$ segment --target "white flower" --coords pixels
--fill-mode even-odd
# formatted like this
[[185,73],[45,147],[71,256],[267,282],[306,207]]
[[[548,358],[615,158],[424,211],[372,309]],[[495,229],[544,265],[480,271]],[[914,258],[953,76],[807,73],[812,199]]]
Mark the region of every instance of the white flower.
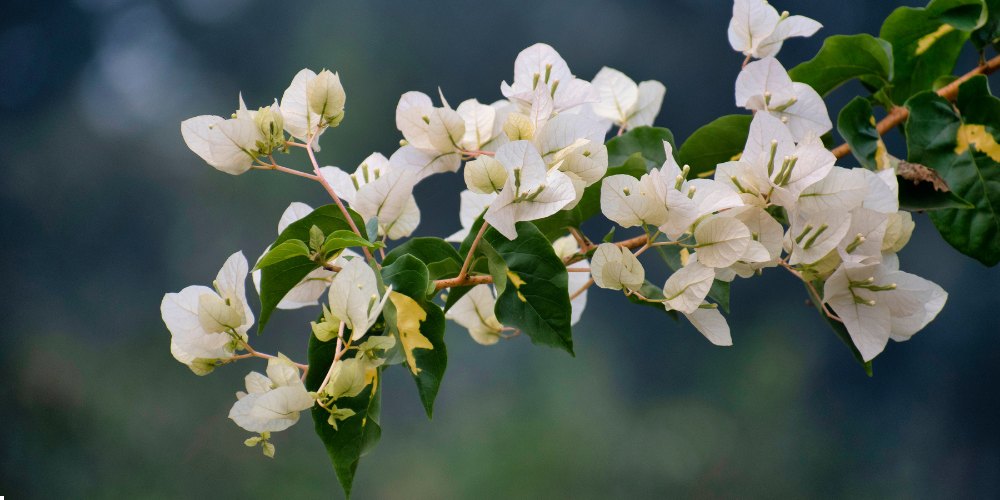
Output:
[[780,13],[765,0],[734,0],[733,16],[730,22],[728,32],[729,41],[733,49],[745,55],[760,58],[777,54],[786,39],[794,37],[810,37],[823,26],[819,23],[803,16],[789,16],[788,12]]
[[[638,179],[628,175],[621,174],[609,176],[603,180],[601,187],[601,209],[605,217],[623,227],[627,228],[646,224],[657,226],[663,224],[667,216],[667,210],[662,198],[658,194],[656,182],[658,172],[651,172]],[[677,192],[677,197],[683,197]]]
[[161,316],[171,335],[171,352],[176,359],[192,368],[198,375],[210,372],[215,360],[231,358],[237,346],[237,339],[246,340],[246,333],[253,324],[254,316],[246,301],[245,282],[248,271],[248,264],[241,251],[230,256],[220,270],[214,283],[215,289],[203,286],[188,286],[178,293],[166,293],[161,303]]
[[[584,290],[571,300],[571,325],[575,325],[581,318],[586,306],[587,300],[587,291],[584,287],[590,278],[589,273],[579,272],[568,272],[568,291],[571,295],[582,289]],[[557,256],[565,262],[566,260],[580,252],[580,248],[575,238],[571,234],[554,240],[553,243],[553,248]],[[590,262],[586,258],[576,262],[572,267],[577,267],[586,268],[590,266]]]
[[[747,249],[737,262],[730,267],[734,274],[744,278],[749,278],[757,271],[764,268],[776,266],[783,250],[784,227],[768,213],[759,207],[751,205],[732,209],[727,215],[742,222],[751,233],[752,239],[749,243]],[[716,277],[723,280],[722,276]]]
[[868,265],[845,263],[826,281],[824,288],[824,300],[843,321],[854,343],[865,361],[871,360],[883,350],[888,340],[905,341],[933,320],[943,307],[947,299],[947,293],[937,285],[927,280],[883,264],[872,264]]
[[460,193],[460,207],[459,216],[462,229],[444,239],[450,242],[462,242],[468,235],[471,228],[475,222],[486,210],[493,201],[497,198],[497,194],[481,194],[469,190],[465,190]]
[[820,136],[832,129],[832,125],[827,108],[821,96],[808,85],[792,81],[783,67],[776,59],[769,57],[748,64],[737,77],[735,94],[737,106],[751,110],[771,114],[787,125],[796,141],[801,141],[811,135]]
[[567,175],[556,169],[547,170],[540,154],[529,141],[516,141],[499,147],[495,157],[508,171],[507,180],[497,199],[492,202],[485,216],[485,220],[507,238],[513,240],[517,235],[515,222],[541,219],[557,212],[575,199],[575,191],[571,180]]
[[502,325],[495,316],[494,309],[496,300],[490,285],[478,285],[473,287],[457,301],[453,305],[446,313],[446,318],[454,321],[468,330],[473,340],[482,345],[491,345],[497,343],[501,337]]
[[[277,306],[278,309],[288,310],[317,305],[320,298],[329,285],[330,280],[335,273],[324,268],[320,267],[306,275],[300,283],[287,292]],[[284,211],[278,223],[278,234],[280,235],[290,224],[299,220],[312,212],[313,208],[302,202],[293,202]],[[359,257],[358,253],[346,248],[339,257],[330,261],[330,264],[339,266],[346,262],[344,256]],[[261,270],[252,271],[252,279],[256,289],[260,292]],[[268,252],[265,250],[261,257]]]
[[[552,111],[558,113],[584,103],[597,101],[596,95],[590,83],[575,77],[571,72],[566,62],[550,45],[538,43],[521,51],[515,61],[513,84],[503,82],[501,89],[504,96],[517,105],[524,111],[528,110],[539,95],[550,95],[552,102]],[[545,92],[539,93],[535,92],[541,86]]]
[[592,84],[597,91],[600,100],[593,105],[594,112],[601,117],[609,119],[620,127],[627,129],[643,126],[651,126],[660,110],[666,90],[665,86],[660,82],[651,80],[642,82],[637,85],[632,79],[619,71],[608,67],[603,67],[592,80]]
[[503,100],[487,105],[480,103],[475,99],[469,99],[459,104],[455,111],[463,120],[465,124],[465,132],[458,145],[463,149],[470,151],[482,150],[493,142],[503,131],[502,127],[506,116],[506,112],[510,106],[508,102]]
[[787,238],[790,248],[789,264],[812,264],[820,260],[836,248],[846,236],[851,225],[851,212],[839,212],[831,211],[812,214],[807,216],[803,214],[790,215],[792,219],[791,225],[787,233]]
[[757,113],[752,121],[747,142],[739,160],[723,163],[717,166],[715,178],[739,191],[744,202],[764,207],[769,201],[788,208],[794,208],[802,192],[810,186],[824,179],[833,168],[836,159],[832,153],[826,149],[818,139],[812,138],[796,144],[787,126],[778,119],[766,113]]
[[[460,151],[466,135],[466,119],[450,107],[441,94],[443,107],[435,107],[429,96],[420,92],[412,91],[402,95],[396,108],[396,124],[408,144],[392,155],[391,162],[397,167],[411,171],[417,175],[418,180],[434,173],[450,171],[457,171],[460,165]],[[479,122],[480,118],[489,118],[491,131],[493,124],[489,113],[475,103],[467,105],[463,110],[476,128],[472,132],[472,140],[480,134],[486,133]]]
[[340,272],[335,275],[330,284],[329,295],[330,310],[335,317],[346,324],[352,330],[351,341],[360,339],[377,320],[389,296],[388,289],[383,297],[379,296],[376,276],[371,268],[363,259],[357,258],[345,262]]
[[298,368],[280,353],[278,357],[269,359],[266,371],[266,376],[257,372],[250,372],[245,379],[247,392],[237,392],[237,400],[229,414],[229,418],[242,428],[257,433],[282,431],[294,425],[299,420],[299,412],[312,408],[315,398],[306,390],[300,377]]
[[[284,125],[289,134],[302,141],[307,141],[322,134],[328,126],[336,126],[342,120],[346,97],[337,74],[324,69],[319,75],[309,69],[303,69],[297,73],[283,94],[280,105],[284,116]],[[313,144],[314,149],[319,150],[315,140]]]
[[397,167],[379,153],[374,153],[363,161],[353,174],[348,174],[339,168],[330,166],[321,168],[321,173],[340,198],[345,200],[367,221],[374,217],[378,217],[380,235],[386,235],[390,240],[409,236],[420,223],[420,212],[412,193],[418,178],[413,172]]
[[695,328],[713,344],[719,346],[730,346],[733,344],[731,336],[730,329],[726,320],[717,307],[712,307],[705,304],[691,312],[683,314]]
[[[265,136],[261,124],[267,131],[273,123],[282,121],[282,113],[277,105],[254,112],[248,112],[241,97],[239,101],[240,107],[234,118],[226,119],[219,116],[205,115],[190,118],[181,122],[181,130],[184,141],[188,147],[210,165],[223,172],[233,175],[239,175],[249,170],[260,153],[260,147],[273,143],[274,137]],[[258,116],[264,123],[258,123]]]
[[645,280],[644,268],[630,250],[611,243],[602,243],[594,252],[590,266],[592,276],[596,285],[602,288],[617,290],[637,290],[641,288]]

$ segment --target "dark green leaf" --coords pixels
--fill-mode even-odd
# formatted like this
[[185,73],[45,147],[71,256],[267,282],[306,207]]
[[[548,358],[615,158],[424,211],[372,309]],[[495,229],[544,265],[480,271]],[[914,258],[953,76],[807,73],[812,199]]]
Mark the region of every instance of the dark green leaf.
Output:
[[899,7],[887,18],[882,27],[880,37],[892,44],[894,67],[892,98],[896,104],[902,104],[914,94],[930,89],[938,78],[952,73],[963,44],[969,37],[969,31],[981,23],[980,18],[984,21],[982,0],[935,0],[926,8]]
[[717,119],[695,131],[683,144],[677,154],[677,160],[680,165],[689,165],[691,169],[691,177],[711,175],[718,164],[737,159],[742,152],[748,137],[750,124],[752,119],[751,115],[728,115]]
[[428,270],[425,264],[419,259],[411,255],[405,255],[395,259],[389,264],[382,267],[382,277],[385,284],[393,286],[393,290],[408,296],[423,299],[427,294],[427,290],[430,283]]
[[464,258],[455,249],[452,245],[439,238],[420,237],[411,239],[389,252],[383,261],[383,265],[389,266],[397,259],[405,255],[411,255],[419,259],[426,264],[430,279],[435,280],[454,277],[459,274]]
[[646,160],[647,168],[658,168],[665,162],[665,151],[663,145],[664,140],[674,145],[674,138],[670,129],[644,126],[632,129],[620,136],[614,137],[607,142],[609,161],[609,166],[614,167],[624,165],[633,154],[638,153]]
[[885,153],[885,146],[875,127],[875,122],[871,104],[868,100],[861,97],[855,97],[840,112],[837,123],[838,130],[840,134],[851,148],[851,152],[863,167],[872,170],[878,170],[880,153]]
[[987,19],[983,26],[972,33],[971,38],[976,47],[982,52],[986,46],[1000,44],[1000,0],[984,0],[987,7]]
[[503,259],[509,269],[508,283],[503,292],[499,294],[495,309],[498,320],[504,325],[516,327],[529,336],[533,343],[559,347],[573,354],[570,322],[571,314],[568,286],[568,274],[562,261],[554,252],[549,240],[530,222],[521,222],[516,225],[518,237],[514,240],[509,240],[491,227],[483,237]]
[[[381,435],[381,429],[379,424],[381,395],[381,368],[374,384],[370,385],[354,398],[338,398],[336,404],[338,408],[354,410],[355,415],[340,421],[336,430],[327,422],[329,415],[328,411],[316,405],[311,409],[315,430],[326,448],[346,497],[350,496],[353,481],[360,458],[374,447]],[[310,335],[308,353],[309,367],[305,381],[306,389],[317,392],[328,371],[336,350],[336,341],[320,342],[314,335]]]
[[814,58],[791,69],[788,73],[792,80],[810,85],[821,95],[825,96],[841,85],[855,78],[863,78],[868,84],[877,83],[876,88],[880,88],[888,83],[892,78],[893,73],[892,60],[892,46],[887,42],[867,34],[835,35],[825,40],[819,52]]
[[[262,332],[276,306],[290,290],[302,281],[309,273],[318,268],[319,264],[304,256],[298,256],[281,261],[262,269],[260,291],[261,309],[258,333]],[[303,218],[287,226],[271,246],[276,247],[289,240],[308,241],[310,234],[310,230],[314,225],[327,234],[340,230],[349,230],[350,226],[337,205],[327,205],[318,208]],[[352,217],[359,228],[364,226],[359,215],[352,212]]]
[[[434,401],[447,366],[447,350],[444,342],[445,320],[444,314],[440,307],[425,299],[427,287],[427,268],[419,259],[410,255],[405,255],[394,260],[392,264],[383,268],[382,276],[386,284],[392,286],[394,292],[386,306],[385,312],[386,322],[390,330],[396,337],[406,359],[404,365],[413,378],[417,386],[421,401],[429,419],[432,415]],[[419,331],[405,331],[399,316],[409,306],[421,309],[425,317],[419,320]],[[417,315],[422,313],[410,309],[405,314]],[[410,316],[403,321],[412,321],[417,318]],[[426,342],[430,343],[431,348],[426,348]]]
[[977,76],[960,86],[957,104],[961,116],[955,113],[951,103],[931,91],[918,94],[907,102],[910,114],[906,129],[909,161],[927,166],[937,171],[955,194],[975,205],[974,210],[951,209],[937,210],[930,213],[932,220],[944,238],[955,248],[990,267],[1000,262],[1000,155],[1000,100],[990,94],[986,76]]
[[309,257],[310,251],[306,244],[300,240],[288,240],[272,248],[259,260],[254,269],[255,270],[261,269],[294,257],[303,256]]
[[976,208],[974,205],[950,191],[945,192],[936,190],[931,183],[914,183],[901,177],[897,176],[897,181],[899,185],[899,201],[901,209],[911,211],[925,211],[945,209],[961,209],[966,210]]

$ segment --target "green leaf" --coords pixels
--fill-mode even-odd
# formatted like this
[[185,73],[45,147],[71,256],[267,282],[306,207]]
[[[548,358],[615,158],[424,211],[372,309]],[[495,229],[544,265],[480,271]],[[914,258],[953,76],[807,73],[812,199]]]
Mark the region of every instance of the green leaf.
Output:
[[1000,100],[990,94],[986,76],[976,76],[960,86],[957,104],[960,115],[955,113],[951,103],[931,91],[918,94],[907,102],[910,113],[906,129],[909,161],[927,166],[938,172],[955,194],[975,205],[975,209],[965,210],[953,209],[937,210],[930,213],[933,222],[946,241],[961,252],[974,258],[988,266],[993,266],[1000,262],[1000,155]]
[[890,82],[893,75],[892,46],[887,42],[867,34],[835,35],[826,39],[817,55],[812,59],[793,68],[788,72],[792,80],[810,85],[821,95],[825,96],[838,87],[852,79],[859,78],[870,84],[877,82],[876,88],[881,88]]
[[911,211],[926,211],[946,209],[959,209],[966,210],[976,208],[973,204],[965,200],[951,191],[944,192],[936,190],[931,183],[915,183],[897,175],[897,181],[899,185],[899,203],[901,209]]
[[518,237],[512,242],[491,227],[485,234],[484,239],[503,259],[508,269],[508,284],[498,296],[495,311],[498,320],[504,325],[516,327],[529,336],[533,343],[561,348],[573,354],[570,322],[571,318],[567,271],[562,261],[555,253],[550,243],[540,231],[530,222],[521,222],[516,225]]
[[744,149],[748,136],[752,115],[729,115],[721,117],[698,129],[684,142],[677,154],[677,160],[680,165],[689,165],[693,176],[703,177],[713,174],[715,167],[719,164],[737,159]]
[[399,293],[393,292],[390,296],[392,318],[387,320],[405,356],[405,365],[416,383],[420,398],[428,418],[432,418],[434,402],[447,366],[447,349],[444,341],[445,317],[441,308],[432,302],[416,299]]
[[368,239],[373,243],[378,240],[378,231],[379,225],[378,216],[372,218],[364,225],[365,229],[365,233]]
[[[722,311],[728,314],[730,311],[730,283],[715,279],[707,297],[718,304]],[[671,245],[669,246],[661,246],[655,247],[662,260],[675,272],[682,267],[680,254],[681,248],[678,246]],[[646,297],[651,298],[648,294]]]
[[665,161],[664,141],[670,142],[673,147],[675,138],[669,129],[643,126],[632,129],[620,136],[614,137],[606,143],[609,159],[609,166],[622,166],[633,154],[638,153],[646,160],[647,168],[659,168]]
[[408,296],[422,298],[426,296],[428,287],[430,283],[428,268],[420,259],[411,255],[403,255],[387,265],[383,265],[381,272],[384,283],[393,286],[393,290]]
[[463,256],[459,254],[451,244],[439,238],[423,237],[411,239],[389,252],[383,261],[383,266],[388,266],[404,255],[411,255],[419,259],[426,264],[430,280],[436,280],[454,277],[458,275],[464,260]]
[[885,145],[876,129],[872,105],[868,100],[861,97],[854,97],[841,111],[838,117],[837,126],[840,134],[851,148],[852,153],[862,166],[870,170],[877,170],[888,167],[890,165],[879,165],[880,160],[884,163],[888,157]]
[[984,50],[986,46],[992,45],[995,47],[1000,45],[1000,0],[984,0],[987,7],[987,19],[983,26],[975,31],[971,35],[971,40],[980,52]]
[[[570,227],[579,228],[581,224],[601,212],[600,205],[600,192],[602,183],[598,182],[585,189],[582,199],[575,207],[569,210],[562,210],[548,217],[534,222],[537,228],[551,241],[566,235]],[[609,168],[604,177],[621,174],[628,175],[638,178],[647,172],[647,163],[641,153],[637,152],[630,155],[623,165],[616,167]],[[471,230],[470,234],[474,235]]]
[[903,104],[913,95],[926,90],[930,90],[937,79],[953,72],[958,57],[965,42],[969,37],[969,31],[985,23],[983,0],[934,0],[925,8],[899,7],[888,17],[881,28],[880,37],[892,44],[894,67],[892,98],[896,104]]
[[[356,470],[361,457],[373,448],[381,436],[381,428],[379,424],[381,396],[381,369],[377,371],[376,380],[355,397],[337,399],[336,404],[339,409],[355,411],[354,415],[338,422],[337,430],[327,423],[330,415],[328,411],[315,404],[311,411],[316,432],[325,446],[345,495],[349,498]],[[328,371],[336,351],[336,341],[320,342],[314,335],[310,335],[308,351],[309,368],[305,381],[306,389],[317,392]]]
[[371,248],[375,248],[379,244],[373,244],[366,239],[360,237],[351,230],[337,230],[327,236],[321,246],[321,252],[325,255],[329,255],[334,251],[356,246]]
[[[302,281],[309,273],[318,268],[319,264],[304,256],[296,256],[261,269],[261,280],[260,291],[261,309],[258,333],[262,332],[276,306],[290,290]],[[303,218],[289,225],[278,237],[272,245],[275,249],[286,241],[295,240],[305,241],[309,239],[311,227],[315,226],[327,234],[340,230],[350,229],[350,225],[336,205],[327,205],[318,208]],[[356,224],[362,227],[361,217],[350,211]]]
[[302,240],[288,240],[270,249],[258,262],[253,270],[261,269],[297,256],[302,256],[309,257],[311,253],[307,245]]

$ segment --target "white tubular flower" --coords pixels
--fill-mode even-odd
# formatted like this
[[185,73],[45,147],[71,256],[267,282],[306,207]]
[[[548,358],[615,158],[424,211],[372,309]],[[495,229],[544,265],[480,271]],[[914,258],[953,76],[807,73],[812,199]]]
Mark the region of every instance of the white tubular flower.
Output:
[[338,319],[344,322],[352,330],[351,337],[352,341],[360,339],[377,320],[389,296],[388,290],[384,297],[379,297],[376,277],[373,271],[363,259],[356,258],[344,263],[340,272],[332,279],[329,291],[330,312]]
[[729,41],[733,49],[748,56],[759,58],[776,55],[782,47],[784,40],[794,37],[810,37],[823,26],[814,20],[803,16],[789,16],[788,12],[780,13],[765,0],[734,0],[733,15],[729,25],[728,34]]
[[[396,109],[396,125],[409,145],[421,151],[431,162],[436,167],[427,167],[421,168],[422,175],[428,175],[447,168],[455,167],[453,171],[457,170],[457,165],[449,159],[452,154],[458,160],[459,144],[463,141],[466,134],[466,122],[460,114],[449,107],[442,96],[443,107],[437,108],[426,94],[420,92],[413,91],[402,94]],[[416,157],[411,152],[407,163],[412,163]],[[437,159],[443,156],[449,157],[448,162]]]
[[520,52],[515,61],[513,84],[502,82],[501,91],[511,102],[515,103],[525,112],[530,108],[539,94],[534,91],[539,87],[543,87],[552,100],[553,112],[558,113],[587,102],[597,101],[596,93],[589,82],[576,78],[571,72],[565,60],[548,44],[538,43],[527,48]]
[[792,81],[782,65],[775,58],[769,57],[748,64],[737,77],[735,94],[737,106],[756,111],[768,113],[786,123],[796,141],[801,141],[811,135],[820,136],[833,129],[827,108],[821,96],[808,85]]
[[445,241],[461,243],[468,236],[470,229],[478,218],[482,215],[493,201],[497,198],[497,194],[482,194],[473,192],[469,190],[465,190],[460,193],[460,207],[459,216],[462,229],[446,238]]
[[644,268],[630,250],[611,243],[602,243],[594,252],[590,266],[592,276],[595,284],[602,288],[617,290],[637,290],[641,288],[645,280]]
[[845,236],[837,246],[838,253],[842,261],[850,263],[871,264],[881,262],[882,248],[888,222],[888,215],[864,208],[857,208],[851,211],[850,223]]
[[720,164],[717,168],[716,179],[732,187],[740,194],[745,202],[764,207],[769,200],[784,207],[794,209],[800,195],[805,189],[826,177],[833,168],[836,159],[832,153],[826,149],[818,139],[812,138],[796,145],[788,128],[779,120],[765,113],[757,113],[753,118],[744,152],[739,160]]
[[166,293],[161,303],[161,316],[171,335],[171,352],[178,361],[187,365],[197,374],[203,375],[212,371],[216,360],[232,357],[238,345],[238,339],[246,341],[246,333],[253,324],[254,316],[246,300],[245,281],[248,271],[248,264],[241,251],[230,256],[220,270],[214,283],[215,289],[202,286],[188,286],[178,293]]
[[502,146],[497,150],[495,158],[508,170],[508,178],[497,199],[492,202],[485,216],[485,220],[507,238],[513,240],[517,235],[515,223],[540,219],[556,213],[575,199],[575,192],[571,179],[557,169],[547,169],[542,157],[529,141],[516,141]]
[[802,214],[794,215],[786,238],[790,248],[789,264],[812,264],[820,260],[837,247],[847,234],[851,224],[851,212],[821,212],[807,216]]
[[943,307],[947,299],[947,293],[937,285],[925,279],[879,264],[864,265],[844,263],[827,281],[824,287],[824,302],[830,305],[843,322],[864,360],[869,361],[882,351],[890,338],[897,341],[905,341],[933,320]]
[[651,126],[660,110],[666,90],[665,86],[660,82],[651,80],[642,82],[638,84],[620,71],[604,66],[591,81],[599,96],[599,101],[593,105],[594,112],[601,117],[608,119],[620,127],[627,129],[643,126]]
[[[283,94],[280,105],[283,112],[285,129],[291,136],[303,141],[307,141],[322,134],[328,126],[337,126],[343,118],[346,96],[337,74],[324,69],[318,74],[309,69],[303,69],[297,73]],[[319,150],[314,140],[313,148]]]
[[470,335],[474,341],[482,345],[493,345],[501,339],[502,325],[495,316],[494,309],[496,300],[490,285],[477,285],[459,299],[446,313],[446,318],[454,321],[468,330]]
[[[570,296],[580,289],[584,290],[571,300],[571,325],[575,325],[581,318],[586,307],[587,299],[587,291],[584,287],[590,278],[589,273],[579,272],[568,272],[568,289]],[[564,261],[580,252],[580,248],[576,240],[572,235],[568,235],[557,239],[553,242],[553,248],[557,256]],[[583,259],[575,263],[574,267],[578,266],[584,268],[590,267],[590,263],[587,259]]]
[[683,267],[672,274],[664,284],[663,291],[666,301],[664,305],[667,310],[676,310],[685,314],[691,314],[698,310],[710,290],[716,275],[715,269],[701,264],[699,255],[698,261],[690,261]]
[[284,431],[299,421],[299,412],[307,410],[313,406],[315,399],[306,389],[300,377],[298,368],[280,353],[278,357],[269,359],[266,371],[266,376],[257,372],[250,372],[245,379],[247,392],[237,392],[237,400],[229,414],[229,418],[242,428],[256,433]]
[[[278,309],[289,310],[318,305],[319,300],[329,285],[330,280],[335,273],[321,267],[309,273],[298,285],[287,292],[277,306]],[[299,220],[312,212],[313,208],[302,202],[293,202],[284,211],[278,223],[278,234],[282,233],[290,224]],[[330,264],[341,266],[345,261],[344,256],[359,257],[358,253],[346,248],[336,259],[330,260]],[[259,294],[260,290],[261,270],[252,271],[252,280]],[[268,252],[265,250],[261,257]]]
[[391,239],[399,239],[410,235],[420,223],[420,212],[412,193],[418,178],[413,172],[396,166],[379,153],[374,153],[363,161],[353,174],[349,174],[336,167],[324,167],[320,169],[321,173],[340,198],[345,200],[367,221],[374,217],[378,217],[380,235],[384,235]]

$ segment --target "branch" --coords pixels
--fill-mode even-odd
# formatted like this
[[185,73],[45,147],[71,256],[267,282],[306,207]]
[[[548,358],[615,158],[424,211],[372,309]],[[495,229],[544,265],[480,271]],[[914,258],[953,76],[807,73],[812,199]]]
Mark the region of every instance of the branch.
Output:
[[[453,287],[472,286],[482,284],[489,284],[493,282],[492,276],[488,275],[468,275],[463,278],[459,277],[439,280],[435,281],[435,290],[440,290]],[[643,247],[647,242],[649,238],[645,235],[641,235],[634,238],[614,243],[620,247],[632,249]],[[585,247],[581,247],[580,251],[575,255],[567,260],[567,264],[575,262],[583,258],[590,250],[597,246],[590,243]]]
[[[946,86],[937,91],[938,95],[950,101],[954,101],[957,97],[960,85],[966,81],[978,75],[988,75],[1000,69],[1000,54],[980,65]],[[897,106],[892,109],[886,117],[879,121],[876,127],[877,132],[881,136],[906,121],[909,115],[908,109],[903,106]],[[848,155],[851,151],[850,146],[845,143],[832,150],[833,154],[839,159]]]

